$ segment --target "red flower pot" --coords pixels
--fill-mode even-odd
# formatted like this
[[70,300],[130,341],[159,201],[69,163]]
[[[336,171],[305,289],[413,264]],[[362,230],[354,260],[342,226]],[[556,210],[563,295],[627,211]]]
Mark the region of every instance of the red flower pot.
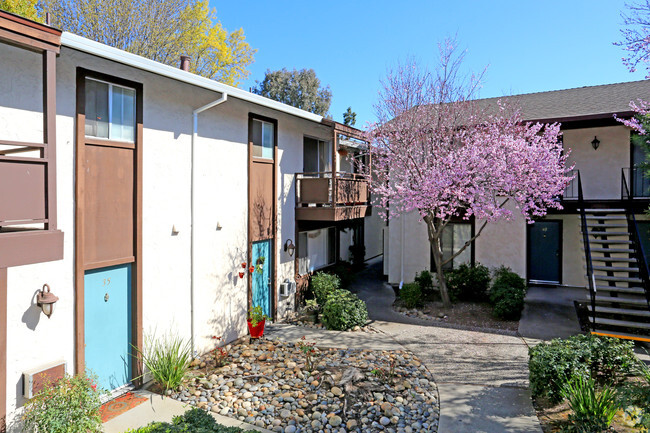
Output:
[[258,322],[257,326],[253,327],[252,324],[250,320],[247,321],[249,331],[251,338],[258,338],[262,337],[264,332],[265,320]]

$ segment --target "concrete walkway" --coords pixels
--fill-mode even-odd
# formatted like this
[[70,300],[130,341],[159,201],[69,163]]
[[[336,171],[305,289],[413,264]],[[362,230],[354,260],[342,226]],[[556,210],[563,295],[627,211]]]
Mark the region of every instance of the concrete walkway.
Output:
[[[144,402],[137,406],[103,424],[104,433],[123,433],[130,429],[142,427],[152,422],[171,422],[173,417],[181,415],[193,407],[182,403],[173,399],[146,391],[135,391],[136,394],[147,397],[148,401]],[[209,412],[217,422],[225,426],[231,426],[238,427],[244,430],[254,430],[262,432],[271,433],[271,431],[244,423],[232,418]]]
[[405,317],[391,309],[395,298],[393,289],[382,281],[380,262],[373,262],[357,277],[352,289],[367,303],[372,326],[420,357],[433,374],[439,387],[441,415],[439,427],[439,433],[483,432],[489,433],[513,432],[524,433],[541,433],[541,427],[532,406],[528,384],[528,346],[521,337],[494,332],[464,330],[437,326],[428,321]]

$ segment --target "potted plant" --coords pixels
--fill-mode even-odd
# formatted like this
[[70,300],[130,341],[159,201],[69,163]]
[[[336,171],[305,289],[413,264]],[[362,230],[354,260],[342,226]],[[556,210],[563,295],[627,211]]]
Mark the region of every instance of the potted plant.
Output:
[[267,316],[264,314],[261,306],[256,306],[251,309],[249,313],[249,317],[247,322],[249,331],[251,338],[260,338],[263,336],[265,323]]

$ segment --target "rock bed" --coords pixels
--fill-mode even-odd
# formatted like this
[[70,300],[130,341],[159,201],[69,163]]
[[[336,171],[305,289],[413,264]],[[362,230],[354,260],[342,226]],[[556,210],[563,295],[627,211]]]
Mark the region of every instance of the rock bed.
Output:
[[[283,323],[285,323],[297,326],[313,329],[325,329],[325,326],[321,323],[314,323],[313,320],[305,318],[305,315],[294,315],[286,318]],[[374,333],[378,333],[378,331],[368,325],[362,327],[360,326],[355,326],[346,332],[359,332]]]
[[305,357],[298,344],[266,340],[229,347],[229,364],[218,368],[210,368],[211,358],[195,359],[196,368],[203,367],[192,372],[190,380],[170,395],[174,399],[277,432],[289,433],[308,432],[360,432],[379,431],[407,433],[418,432],[436,432],[439,418],[439,405],[437,389],[430,372],[411,352],[326,349],[315,349],[315,369],[311,373],[305,367]]
[[421,319],[426,320],[443,321],[449,317],[444,314],[440,314],[436,317],[432,316],[421,311],[417,309],[409,309],[401,307],[395,307],[395,311],[403,315],[408,317]]

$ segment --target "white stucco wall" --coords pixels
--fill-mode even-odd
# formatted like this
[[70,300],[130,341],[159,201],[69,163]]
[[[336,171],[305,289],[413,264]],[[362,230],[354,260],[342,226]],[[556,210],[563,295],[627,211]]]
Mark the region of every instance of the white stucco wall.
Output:
[[[57,61],[57,188],[59,228],[65,232],[64,259],[56,262],[9,268],[8,304],[7,397],[9,414],[23,404],[21,373],[60,358],[68,363],[69,371],[73,371],[74,351],[74,174],[76,67],[83,67],[144,84],[143,184],[143,324],[145,333],[154,331],[159,335],[170,331],[189,339],[191,326],[190,279],[191,268],[190,251],[191,229],[190,206],[192,110],[216,99],[221,95],[63,47]],[[227,102],[200,115],[196,145],[194,318],[196,351],[202,352],[214,347],[213,334],[231,340],[246,334],[247,288],[246,279],[240,280],[235,273],[239,264],[246,259],[247,231],[248,115],[254,113],[278,119],[278,230],[276,240],[277,284],[294,276],[294,259],[281,249],[287,238],[296,243],[294,210],[295,206],[294,173],[302,171],[304,134],[328,140],[332,130],[321,125],[229,97]],[[0,44],[0,59],[11,53],[13,63],[4,62],[0,84],[0,138],[42,142],[42,108],[30,100],[36,97],[40,100],[40,68],[31,53]],[[34,294],[47,282],[59,298],[52,318],[48,320],[34,304]],[[293,308],[294,295],[278,298],[278,313],[280,317]],[[179,231],[172,234],[173,225]],[[35,67],[38,73],[30,76]]]

